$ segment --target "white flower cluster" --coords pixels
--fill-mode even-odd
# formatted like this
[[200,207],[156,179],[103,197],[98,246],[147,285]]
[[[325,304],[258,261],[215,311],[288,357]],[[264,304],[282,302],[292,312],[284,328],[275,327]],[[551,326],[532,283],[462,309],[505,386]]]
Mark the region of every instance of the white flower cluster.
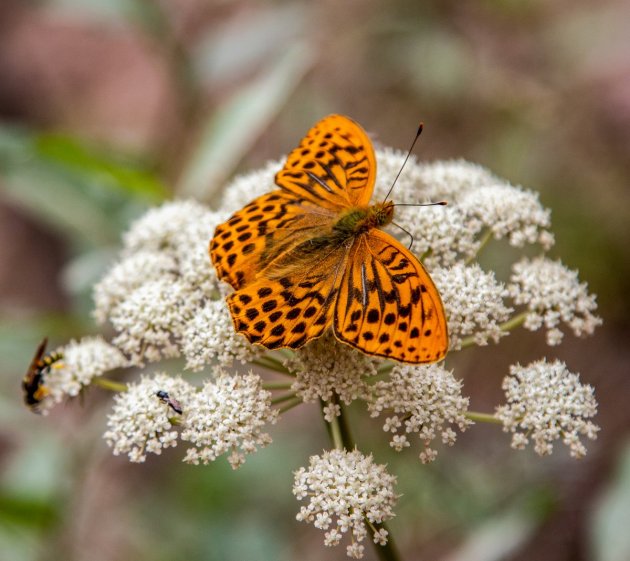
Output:
[[448,322],[450,350],[458,350],[464,337],[472,337],[477,345],[487,345],[490,339],[496,342],[508,333],[500,328],[501,323],[508,320],[512,309],[505,305],[504,300],[509,294],[505,286],[497,281],[493,272],[485,272],[476,264],[469,266],[457,264],[447,268],[438,268],[433,271],[432,277],[442,297]]
[[327,410],[325,414],[328,421],[340,413],[339,407],[329,403],[335,394],[345,403],[349,404],[356,399],[369,397],[369,389],[364,379],[377,373],[374,359],[348,346],[337,341],[331,333],[327,333],[296,352],[294,356],[284,361],[284,366],[297,375],[291,389],[306,402],[314,402],[320,399],[328,403]]
[[108,343],[100,336],[86,337],[77,342],[73,340],[63,347],[56,350],[64,358],[53,364],[44,377],[44,385],[47,390],[48,394],[41,404],[42,413],[46,414],[49,409],[60,402],[66,397],[76,397],[82,388],[90,384],[93,378],[101,375],[108,371],[128,366],[127,360],[117,348]]
[[515,264],[509,287],[510,293],[517,305],[527,305],[528,313],[524,327],[533,331],[545,326],[548,345],[558,345],[561,341],[564,335],[559,326],[564,323],[577,336],[591,334],[603,321],[592,313],[596,310],[596,299],[593,294],[589,294],[586,283],[580,283],[577,272],[569,270],[559,261],[554,261],[542,257],[531,260],[526,258]]
[[[173,201],[151,210],[133,224],[123,238],[122,258],[94,288],[95,318],[102,323],[109,319],[117,334],[112,341],[126,354],[132,364],[139,365],[185,354],[191,368],[198,369],[214,361],[229,367],[235,359],[243,361],[250,359],[255,353],[252,346],[234,331],[231,322],[225,322],[226,312],[214,303],[222,298],[222,289],[208,255],[208,244],[216,226],[226,218],[228,214],[213,212],[194,201]],[[210,326],[214,327],[204,334],[204,329]]]
[[162,402],[156,394],[162,390],[181,404],[185,419],[192,400],[196,392],[193,386],[179,377],[174,378],[164,373],[156,373],[151,378],[143,376],[139,382],[129,384],[127,391],[116,394],[112,413],[108,417],[108,429],[103,436],[115,455],[127,454],[131,462],[145,462],[147,453],[161,454],[162,449],[177,446],[178,432],[174,429],[171,419],[173,412],[169,405]]
[[522,449],[528,444],[530,439],[534,441],[534,450],[540,455],[546,455],[552,452],[554,441],[561,439],[565,445],[569,447],[571,456],[579,458],[586,454],[586,448],[580,439],[580,435],[595,440],[599,427],[588,420],[596,414],[597,406],[591,386],[581,384],[578,375],[570,373],[564,363],[557,361],[549,363],[544,359],[525,366],[511,366],[510,375],[503,380],[503,388],[506,394],[507,404],[497,408],[496,417],[502,421],[505,431],[512,433],[512,448]]
[[[262,389],[261,378],[252,374],[231,377],[218,370],[215,381],[207,381],[200,390],[179,377],[172,377],[164,373],[158,373],[151,377],[142,376],[140,381],[129,385],[127,391],[116,395],[113,410],[108,419],[108,431],[103,435],[115,454],[127,454],[131,462],[145,462],[147,453],[160,454],[163,448],[176,446],[179,438],[193,445],[187,449],[184,461],[195,464],[208,463],[229,452],[228,460],[234,469],[238,467],[245,461],[245,455],[271,442],[270,436],[261,430],[265,425],[276,422],[277,410],[271,408],[270,393]],[[157,392],[165,392],[161,397]]]
[[[393,195],[394,202],[412,204],[433,201],[447,200],[448,207],[418,208],[405,206],[397,208],[395,220],[414,236],[413,251],[420,256],[425,255],[425,263],[430,269],[437,265],[446,266],[474,258],[480,249],[483,235],[488,232],[496,239],[507,238],[511,246],[520,247],[527,243],[539,243],[545,250],[553,245],[553,237],[549,230],[551,213],[540,204],[537,194],[509,184],[482,167],[462,160],[437,162],[430,164],[419,164],[411,157],[403,174],[399,177]],[[406,153],[385,149],[377,151],[379,175],[374,199],[383,198],[406,157]]]
[[390,444],[397,452],[411,445],[406,434],[417,433],[424,446],[419,458],[424,464],[433,461],[438,453],[429,446],[439,436],[444,444],[451,445],[455,442],[456,434],[451,426],[456,426],[463,432],[471,422],[465,416],[469,400],[461,395],[461,382],[457,381],[451,373],[438,364],[421,366],[396,365],[392,370],[389,381],[380,381],[374,385],[374,398],[367,406],[373,418],[384,413],[391,415],[386,418],[383,430],[393,434]]
[[[394,517],[393,509],[397,499],[394,489],[396,478],[387,472],[384,465],[375,464],[371,455],[366,457],[359,451],[326,450],[321,456],[311,456],[308,469],[302,467],[296,472],[293,492],[299,501],[308,497],[309,503],[302,507],[296,518],[300,521],[311,523],[317,528],[325,531],[325,545],[330,546],[338,545],[344,534],[349,532],[352,544],[347,547],[348,557],[362,558],[364,547],[361,543],[368,534],[367,521],[370,525],[379,524]],[[376,544],[384,545],[387,541],[387,531],[380,529],[374,533],[373,538]]]
[[184,424],[181,439],[193,444],[187,451],[184,461],[196,465],[200,463],[207,464],[221,455],[229,452],[228,461],[235,470],[245,461],[245,455],[256,451],[259,446],[265,446],[271,442],[271,437],[262,430],[266,425],[276,423],[278,411],[271,408],[271,393],[262,389],[262,381],[259,376],[250,373],[244,376],[229,376],[225,374],[218,374],[215,382],[206,382],[202,389],[192,398]]
[[263,349],[259,346],[251,345],[246,338],[236,333],[225,301],[221,299],[206,302],[202,308],[198,309],[195,315],[185,326],[183,332],[182,351],[187,360],[185,368],[195,371],[200,370],[215,359],[220,365],[229,366],[236,360],[245,363],[252,360],[263,353]]

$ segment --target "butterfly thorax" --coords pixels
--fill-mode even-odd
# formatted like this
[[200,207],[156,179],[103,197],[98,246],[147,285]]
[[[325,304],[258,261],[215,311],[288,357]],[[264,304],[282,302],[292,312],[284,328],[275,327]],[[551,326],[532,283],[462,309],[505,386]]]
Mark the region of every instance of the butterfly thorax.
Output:
[[365,233],[374,228],[382,227],[390,223],[393,219],[394,207],[393,202],[388,201],[370,206],[362,207],[353,207],[346,210],[340,214],[333,226],[333,230],[342,237],[353,237],[360,234]]

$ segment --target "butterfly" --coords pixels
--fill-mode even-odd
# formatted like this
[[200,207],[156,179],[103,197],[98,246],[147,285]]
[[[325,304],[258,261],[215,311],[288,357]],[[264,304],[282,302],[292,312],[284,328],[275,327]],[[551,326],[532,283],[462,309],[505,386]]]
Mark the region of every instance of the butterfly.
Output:
[[37,348],[29,367],[23,379],[22,386],[24,393],[24,399],[25,405],[35,412],[38,412],[38,407],[42,400],[48,395],[48,391],[44,385],[44,376],[50,372],[51,366],[63,358],[62,354],[57,352],[53,352],[45,354],[48,338],[44,338]]
[[428,363],[440,360],[445,356],[448,346],[447,324],[440,295],[431,278],[417,258],[395,238],[381,229],[393,220],[394,202],[386,200],[370,205],[376,174],[376,159],[370,139],[360,125],[344,115],[331,115],[317,122],[287,158],[285,165],[275,176],[276,189],[255,199],[216,228],[209,247],[210,256],[219,278],[229,283],[235,290],[226,299],[236,330],[250,341],[270,349],[285,348],[298,349],[331,328],[336,339],[367,354],[409,363]]

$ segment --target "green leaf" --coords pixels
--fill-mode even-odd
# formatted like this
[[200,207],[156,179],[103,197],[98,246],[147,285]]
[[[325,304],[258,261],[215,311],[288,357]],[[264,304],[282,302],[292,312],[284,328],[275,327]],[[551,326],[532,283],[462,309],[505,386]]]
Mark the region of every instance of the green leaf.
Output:
[[7,198],[78,244],[98,246],[117,243],[121,230],[146,207],[162,200],[168,195],[168,190],[158,179],[131,158],[95,150],[67,136],[35,133],[21,128],[0,126],[0,170],[3,180],[1,185]]
[[131,162],[124,160],[122,156],[112,154],[106,155],[90,149],[68,136],[52,134],[40,134],[35,137],[34,142],[36,153],[41,159],[61,166],[68,170],[87,177],[100,180],[113,188],[120,189],[128,192],[135,197],[144,198],[151,202],[161,201],[168,196],[169,192],[165,185],[150,173]]
[[597,561],[625,561],[630,559],[630,534],[627,530],[630,517],[630,446],[627,446],[621,457],[616,476],[605,491],[600,499],[599,504],[595,511],[591,527],[593,554],[593,559]]

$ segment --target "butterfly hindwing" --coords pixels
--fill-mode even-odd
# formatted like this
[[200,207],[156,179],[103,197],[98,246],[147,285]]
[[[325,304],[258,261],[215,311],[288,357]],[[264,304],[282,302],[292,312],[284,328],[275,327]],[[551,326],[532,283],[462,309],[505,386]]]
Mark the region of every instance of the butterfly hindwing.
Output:
[[335,307],[333,324],[336,338],[369,354],[388,358],[403,362],[426,363],[437,361],[445,356],[448,345],[447,327],[442,304],[439,294],[429,275],[416,257],[386,232],[375,229],[357,237],[350,255]]
[[285,347],[298,349],[309,341],[320,336],[331,324],[334,305],[348,257],[348,248],[340,246],[319,247],[316,255],[309,254],[310,240],[282,255],[266,268],[256,281],[228,296],[227,302],[237,331],[245,335],[250,342],[260,344],[270,349]]
[[317,123],[304,137],[297,148],[288,155],[284,168],[276,174],[276,182],[281,188],[299,198],[303,198],[321,207],[337,211],[348,207],[367,205],[371,197],[376,175],[376,161],[371,142],[362,128],[350,118],[339,115],[330,115]]

